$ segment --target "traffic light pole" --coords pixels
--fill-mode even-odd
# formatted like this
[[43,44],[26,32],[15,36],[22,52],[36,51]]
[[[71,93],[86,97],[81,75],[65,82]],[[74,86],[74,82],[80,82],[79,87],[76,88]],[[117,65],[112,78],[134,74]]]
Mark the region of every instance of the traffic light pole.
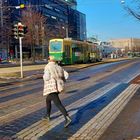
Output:
[[27,32],[27,26],[26,26],[19,22],[19,23],[14,25],[14,30],[13,28],[14,33],[14,37],[15,39],[19,39],[19,43],[20,53],[20,60],[21,74],[21,78],[23,78],[23,64],[22,51],[22,39]]
[[21,73],[21,78],[23,78],[23,67],[22,54],[22,37],[19,37],[19,41],[20,49],[20,61]]

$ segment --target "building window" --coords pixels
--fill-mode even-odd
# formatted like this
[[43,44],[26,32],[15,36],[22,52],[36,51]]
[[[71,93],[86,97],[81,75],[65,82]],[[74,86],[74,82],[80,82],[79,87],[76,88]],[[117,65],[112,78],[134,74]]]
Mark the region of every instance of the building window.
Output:
[[52,10],[54,8],[50,6],[51,5],[45,4],[45,7]]
[[52,19],[56,19],[56,17],[55,16],[51,16]]
[[46,14],[45,15],[45,16],[50,17],[50,15]]
[[60,12],[60,10],[56,8],[54,10],[58,12]]
[[64,19],[60,19],[62,18],[58,19],[62,22],[64,22]]

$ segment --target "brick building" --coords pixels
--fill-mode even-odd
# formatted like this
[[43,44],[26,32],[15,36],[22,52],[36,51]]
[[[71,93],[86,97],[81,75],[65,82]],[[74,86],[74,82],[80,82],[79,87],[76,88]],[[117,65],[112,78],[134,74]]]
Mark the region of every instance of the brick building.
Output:
[[113,39],[109,41],[111,43],[112,47],[123,49],[127,52],[140,52],[140,39],[138,38],[128,38],[124,39]]

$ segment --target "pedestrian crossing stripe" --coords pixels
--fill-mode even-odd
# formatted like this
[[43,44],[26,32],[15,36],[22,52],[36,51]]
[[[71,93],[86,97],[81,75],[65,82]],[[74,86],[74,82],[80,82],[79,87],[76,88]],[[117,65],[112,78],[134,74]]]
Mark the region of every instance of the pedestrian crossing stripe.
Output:
[[[64,120],[63,116],[61,116],[56,119],[44,124],[45,123],[41,120],[30,126],[24,129],[15,135],[14,137],[20,138],[31,139],[32,137],[37,139],[39,137],[43,135],[48,131],[49,131],[53,128],[60,124],[60,123],[64,122]],[[67,110],[70,110],[76,107],[78,108],[83,106],[92,101],[97,99],[102,96],[109,91],[114,88],[118,86],[120,84],[118,83],[111,83],[95,91],[89,95],[86,96],[78,100],[71,104],[66,107]],[[71,117],[74,113],[75,115],[78,110],[74,110],[69,113]],[[60,112],[57,112],[52,115],[52,116],[56,116],[60,114]]]
[[116,98],[108,105],[93,118],[88,122],[81,128],[71,137],[70,136],[69,140],[73,140],[77,138],[78,137],[84,139],[94,140],[98,140],[99,138],[104,132],[107,128],[119,114],[121,111],[129,101],[136,92],[140,87],[140,85],[131,85],[126,89]]

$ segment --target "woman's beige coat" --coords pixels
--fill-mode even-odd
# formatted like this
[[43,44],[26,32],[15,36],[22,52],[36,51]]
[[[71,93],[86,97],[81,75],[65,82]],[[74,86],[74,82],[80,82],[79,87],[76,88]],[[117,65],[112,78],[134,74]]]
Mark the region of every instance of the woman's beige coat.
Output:
[[68,73],[61,67],[56,63],[54,62],[50,62],[45,66],[43,78],[44,80],[44,89],[43,94],[44,96],[54,92],[61,92],[59,91],[57,90],[59,89],[63,89],[64,87],[63,88],[64,84],[64,79],[67,79],[68,77]]

